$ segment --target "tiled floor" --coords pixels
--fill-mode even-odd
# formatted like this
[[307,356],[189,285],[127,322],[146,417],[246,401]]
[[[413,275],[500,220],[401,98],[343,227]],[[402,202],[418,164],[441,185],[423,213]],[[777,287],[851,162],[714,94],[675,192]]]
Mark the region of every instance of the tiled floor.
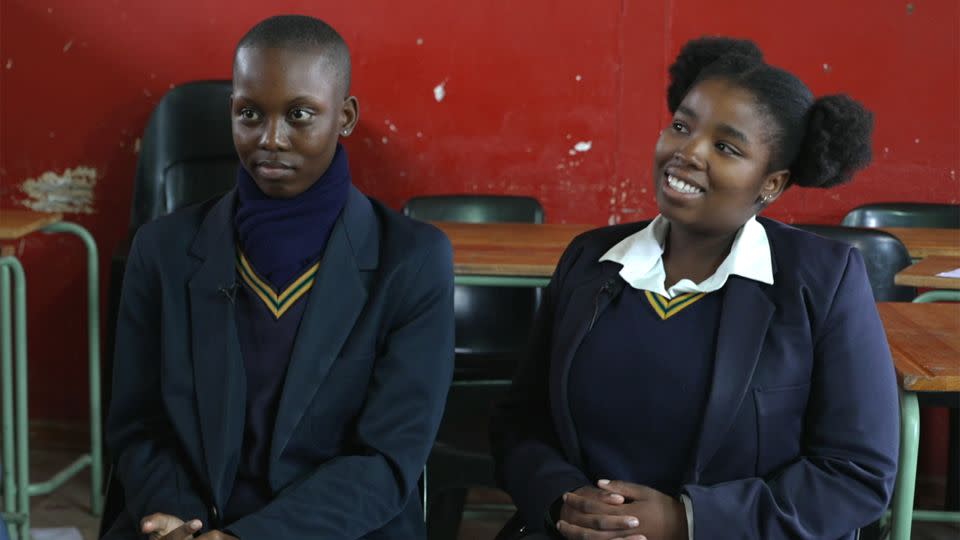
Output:
[[[83,472],[54,494],[32,499],[33,527],[77,527],[85,540],[95,540],[98,529],[98,520],[89,514],[89,473]],[[462,525],[458,540],[491,540],[509,515],[501,512],[468,512]],[[31,455],[31,469],[34,481],[46,480],[50,474],[71,461],[73,454],[64,452],[34,451]],[[933,523],[915,523],[913,540],[960,540],[960,527]],[[931,508],[942,496],[942,486],[929,483],[918,487],[918,504]],[[478,490],[470,495],[468,502],[504,502],[504,495],[490,490]]]

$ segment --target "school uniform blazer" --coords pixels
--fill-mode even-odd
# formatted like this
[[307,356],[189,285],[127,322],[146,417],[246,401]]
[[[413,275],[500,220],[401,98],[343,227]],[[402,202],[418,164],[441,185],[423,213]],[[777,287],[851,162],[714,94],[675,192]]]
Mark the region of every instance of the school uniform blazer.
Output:
[[124,282],[117,333],[113,397],[106,432],[116,474],[124,488],[126,508],[106,538],[138,538],[139,519],[155,511],[203,521],[205,529],[222,528],[243,539],[405,539],[425,537],[417,483],[439,425],[453,369],[453,284],[451,244],[435,227],[399,215],[352,188],[345,207],[332,231],[300,324],[279,403],[270,449],[268,482],[275,497],[264,508],[233,523],[223,524],[220,518],[231,493],[242,449],[245,403],[245,375],[230,292],[237,279],[235,270],[234,191],[218,200],[183,210],[143,226],[134,239]]
[[[898,399],[892,361],[860,253],[850,246],[810,234],[768,219],[760,219],[770,240],[775,282],[772,286],[732,275],[726,284],[716,341],[715,364],[697,446],[681,490],[691,498],[695,539],[851,539],[856,529],[879,517],[888,504],[895,477],[899,438]],[[569,368],[579,345],[608,304],[627,285],[619,276],[620,264],[597,261],[611,247],[647,224],[635,223],[589,231],[574,240],[564,254],[543,299],[530,352],[521,365],[508,395],[496,410],[492,424],[492,440],[499,482],[514,499],[527,529],[542,530],[549,506],[564,493],[595,482],[584,474],[577,428],[572,420],[567,393]],[[662,415],[671,415],[670,402],[657,405]],[[623,411],[624,429],[630,430],[631,411]],[[710,329],[689,339],[714,339]],[[658,336],[624,335],[623,339],[654,339]],[[637,370],[643,370],[643,358],[637,358]]]

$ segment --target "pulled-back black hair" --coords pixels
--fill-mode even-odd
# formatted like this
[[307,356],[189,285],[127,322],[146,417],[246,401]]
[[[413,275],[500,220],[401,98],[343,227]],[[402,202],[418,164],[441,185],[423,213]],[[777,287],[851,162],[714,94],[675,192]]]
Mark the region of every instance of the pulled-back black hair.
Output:
[[872,114],[859,103],[846,95],[833,95],[815,98],[807,86],[791,73],[766,63],[759,48],[752,41],[718,37],[705,37],[687,42],[669,71],[671,81],[667,93],[668,108],[673,114],[694,85],[705,80],[723,80],[750,92],[774,123],[770,171],[790,169],[790,183],[802,186],[827,188],[849,181],[855,171],[866,166],[871,159]]
[[344,91],[349,92],[351,73],[351,64],[349,48],[340,34],[332,27],[324,21],[306,15],[280,15],[265,19],[254,26],[241,38],[237,46],[237,51],[245,47],[262,48],[274,48],[296,50],[307,50],[312,49],[321,50],[344,84]]

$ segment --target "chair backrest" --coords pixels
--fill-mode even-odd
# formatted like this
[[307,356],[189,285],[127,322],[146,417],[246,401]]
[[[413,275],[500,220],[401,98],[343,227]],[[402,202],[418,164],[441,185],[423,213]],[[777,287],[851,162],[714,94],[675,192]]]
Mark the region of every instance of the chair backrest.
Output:
[[475,223],[517,222],[522,223],[544,223],[544,210],[536,198],[521,196],[494,195],[436,195],[411,198],[403,208],[404,214],[419,220],[432,221],[445,221]]
[[898,238],[886,232],[867,228],[818,225],[797,225],[797,227],[821,236],[844,242],[857,248],[863,256],[875,301],[910,301],[916,296],[916,289],[909,287],[895,286],[894,281],[895,274],[911,264],[911,258],[907,249]]
[[[457,378],[508,378],[512,373],[516,356],[526,345],[539,297],[537,289],[501,287],[456,286],[454,295],[456,327]],[[403,208],[403,214],[413,218],[428,221],[544,223],[544,211],[538,201],[532,197],[485,195],[445,195],[412,198]]]
[[238,159],[233,145],[229,104],[231,81],[202,81],[187,83],[174,88],[163,97],[151,115],[143,137],[137,166],[131,215],[131,233],[144,223],[182,207],[209,199],[228,190],[235,184]]
[[918,227],[941,228],[960,228],[960,205],[925,203],[879,203],[864,205],[853,209],[843,218],[842,225],[852,227]]

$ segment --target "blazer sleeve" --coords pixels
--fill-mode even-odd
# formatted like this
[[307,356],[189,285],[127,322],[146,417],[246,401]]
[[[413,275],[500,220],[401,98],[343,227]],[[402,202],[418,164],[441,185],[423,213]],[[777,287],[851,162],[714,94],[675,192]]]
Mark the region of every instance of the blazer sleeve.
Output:
[[438,232],[431,250],[422,255],[419,267],[409,280],[399,286],[395,294],[401,298],[397,324],[387,334],[382,354],[377,359],[369,384],[365,404],[356,421],[357,452],[327,461],[281,492],[263,508],[229,525],[226,530],[242,539],[281,538],[324,538],[355,539],[381,528],[399,514],[416,491],[417,483],[438,429],[453,371],[454,337],[452,251],[448,240]]
[[522,358],[510,388],[494,409],[491,420],[491,444],[498,484],[510,494],[527,528],[531,530],[542,530],[550,507],[563,493],[591,484],[589,478],[565,458],[553,424],[549,398],[549,374],[554,322],[556,318],[558,295],[565,277],[580,251],[573,242],[561,259],[550,283],[544,291],[535,321],[527,354]]
[[172,514],[185,520],[195,518],[206,521],[207,513],[202,497],[195,491],[193,479],[183,464],[176,435],[163,407],[160,387],[160,295],[161,287],[157,270],[145,263],[142,251],[145,240],[139,232],[133,242],[124,277],[117,323],[111,403],[106,431],[107,444],[114,461],[114,471],[124,490],[125,510],[136,525],[146,515],[157,512]]
[[899,435],[898,395],[892,361],[884,330],[875,305],[862,258],[858,251],[851,249],[831,303],[822,322],[814,327],[813,369],[801,456],[769,477],[741,479],[710,486],[688,485],[683,489],[691,498],[695,530],[737,539],[808,539],[839,538],[875,520],[886,508],[891,495],[897,466]]

